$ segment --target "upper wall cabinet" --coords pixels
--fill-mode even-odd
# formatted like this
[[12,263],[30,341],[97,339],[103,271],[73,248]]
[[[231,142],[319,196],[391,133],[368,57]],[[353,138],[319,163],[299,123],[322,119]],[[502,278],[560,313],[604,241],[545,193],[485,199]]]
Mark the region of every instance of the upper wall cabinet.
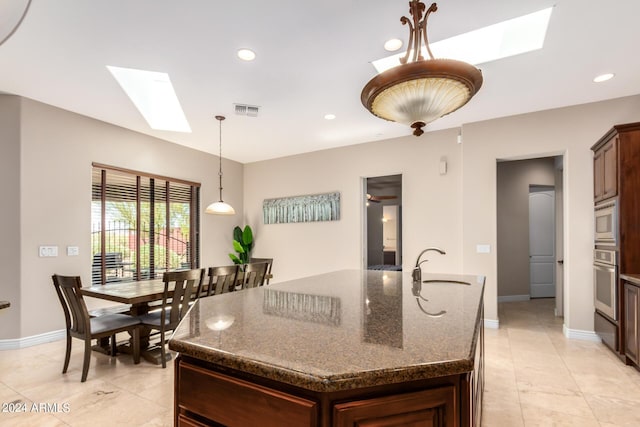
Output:
[[619,138],[617,134],[614,134],[600,146],[594,146],[594,201],[596,202],[616,196],[618,188],[617,181],[617,162],[618,144]]
[[[640,188],[635,181],[635,173],[628,174],[633,169],[637,169],[640,159],[640,122],[615,126],[596,143],[592,148],[594,152],[594,201],[597,202],[621,195],[622,188],[626,187],[633,192]],[[631,178],[634,182],[626,182]]]

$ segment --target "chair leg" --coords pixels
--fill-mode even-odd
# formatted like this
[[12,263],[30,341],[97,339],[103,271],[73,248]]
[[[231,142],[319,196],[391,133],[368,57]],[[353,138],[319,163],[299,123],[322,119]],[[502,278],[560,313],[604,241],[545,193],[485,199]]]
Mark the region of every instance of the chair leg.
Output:
[[72,338],[68,332],[67,330],[66,343],[66,351],[64,364],[62,374],[66,373],[67,371],[70,359],[71,348],[72,344],[71,342]]
[[140,362],[140,329],[139,327],[135,327],[132,331],[133,341],[133,352],[134,364],[139,364]]
[[166,368],[166,362],[165,343],[165,334],[164,330],[161,330],[161,338],[160,343],[161,349],[162,367],[165,368]]
[[85,341],[84,358],[82,375],[81,382],[85,382],[87,377],[90,362],[91,354],[91,338],[86,338]]

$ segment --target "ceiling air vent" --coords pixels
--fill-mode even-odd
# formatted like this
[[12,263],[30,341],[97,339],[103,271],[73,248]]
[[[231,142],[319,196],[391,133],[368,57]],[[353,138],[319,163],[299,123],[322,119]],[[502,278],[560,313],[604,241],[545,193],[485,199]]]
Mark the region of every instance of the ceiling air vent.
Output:
[[252,117],[257,117],[259,112],[259,107],[257,106],[248,105],[244,104],[234,104],[235,108],[235,111],[236,115],[242,115]]

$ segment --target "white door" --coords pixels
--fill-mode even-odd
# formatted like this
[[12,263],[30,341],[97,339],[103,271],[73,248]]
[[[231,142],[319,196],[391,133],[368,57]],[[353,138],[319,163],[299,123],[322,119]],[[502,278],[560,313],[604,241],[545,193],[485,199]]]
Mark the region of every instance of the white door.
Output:
[[531,187],[529,195],[529,244],[530,266],[530,298],[548,298],[556,296],[555,281],[555,191],[548,187]]

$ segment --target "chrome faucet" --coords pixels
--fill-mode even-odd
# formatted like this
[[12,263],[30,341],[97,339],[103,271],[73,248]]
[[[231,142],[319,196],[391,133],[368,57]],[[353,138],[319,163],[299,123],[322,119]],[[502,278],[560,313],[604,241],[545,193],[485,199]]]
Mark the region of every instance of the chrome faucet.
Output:
[[419,255],[416,261],[415,267],[412,272],[412,277],[414,282],[421,282],[421,269],[420,265],[423,263],[428,261],[427,259],[420,261],[423,254],[430,251],[435,251],[445,256],[446,252],[438,248],[434,247],[430,247],[423,250]]

